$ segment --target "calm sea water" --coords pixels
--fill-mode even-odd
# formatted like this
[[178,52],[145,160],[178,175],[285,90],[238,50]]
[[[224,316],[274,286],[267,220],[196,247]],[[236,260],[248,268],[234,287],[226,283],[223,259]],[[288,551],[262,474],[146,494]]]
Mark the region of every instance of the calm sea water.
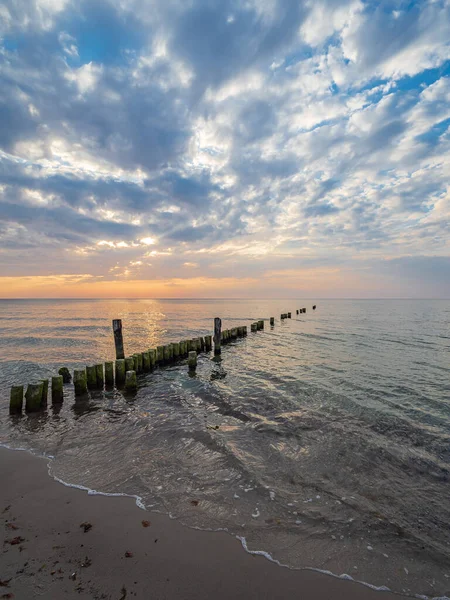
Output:
[[[314,313],[311,301],[299,300],[188,300],[0,301],[0,443],[52,456],[51,473],[64,481],[104,492],[139,495],[147,508],[171,514],[187,525],[207,529],[223,528],[243,538],[249,550],[263,550],[288,567],[313,567],[410,594],[450,597],[450,301],[388,301],[322,300]],[[71,385],[66,387],[64,405],[41,414],[13,418],[8,415],[9,386],[56,374],[59,366],[78,367],[114,358],[111,319],[122,318],[127,355],[166,342],[212,333],[213,318],[220,315],[226,328],[266,318],[265,329],[225,346],[219,361],[209,354],[201,355],[196,376],[189,376],[185,361],[141,376],[137,395],[125,398],[120,391],[93,392],[87,399],[75,401]],[[279,313],[291,311],[294,317],[280,324]],[[297,317],[294,310],[305,306],[309,312]],[[269,326],[268,317],[276,316],[275,328]]]

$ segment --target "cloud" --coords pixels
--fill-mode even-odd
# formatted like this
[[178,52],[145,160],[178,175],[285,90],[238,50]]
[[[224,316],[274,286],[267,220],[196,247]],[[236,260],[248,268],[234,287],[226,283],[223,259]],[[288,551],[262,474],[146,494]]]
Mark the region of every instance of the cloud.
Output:
[[[329,293],[339,294],[339,285],[358,291],[377,290],[367,278],[381,279],[392,293],[420,294],[421,285],[440,294],[449,293],[436,274],[446,272],[449,253],[450,182],[450,5],[444,1],[403,3],[350,0],[286,1],[194,0],[190,2],[133,0],[35,0],[7,2],[1,7],[0,66],[0,276],[49,276],[86,273],[106,281],[170,278],[175,282],[195,271],[206,277],[247,280],[257,274],[268,290],[279,283],[283,269],[296,274],[299,264],[329,280]],[[290,294],[296,284],[294,274],[285,288]]]

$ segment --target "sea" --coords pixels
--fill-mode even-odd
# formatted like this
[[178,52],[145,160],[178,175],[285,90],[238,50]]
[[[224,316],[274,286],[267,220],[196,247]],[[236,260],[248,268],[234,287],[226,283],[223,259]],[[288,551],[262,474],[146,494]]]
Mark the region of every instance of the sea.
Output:
[[[450,598],[450,300],[327,300],[293,299],[260,299],[0,300],[0,445],[48,457],[50,475],[69,485],[80,486],[97,493],[131,495],[145,510],[162,512],[191,528],[226,531],[240,539],[245,551],[260,553],[286,567],[315,569],[416,597]],[[130,396],[116,389],[94,391],[82,399],[75,398],[72,385],[65,385],[63,403],[37,414],[9,416],[9,387],[56,375],[59,367],[78,368],[115,358],[112,319],[122,319],[126,355],[171,342],[212,334],[214,318],[221,317],[223,329],[247,325],[248,335],[222,347],[220,358],[210,353],[200,354],[195,374],[188,371],[186,359],[139,376],[137,393]],[[250,323],[264,318],[264,331],[250,332]],[[293,318],[280,320],[280,314],[290,311]]]

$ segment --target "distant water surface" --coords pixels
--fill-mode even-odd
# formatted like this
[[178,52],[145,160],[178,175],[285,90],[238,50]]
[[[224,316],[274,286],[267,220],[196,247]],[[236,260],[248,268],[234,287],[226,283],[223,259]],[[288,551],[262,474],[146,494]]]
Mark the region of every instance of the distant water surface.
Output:
[[[0,443],[53,456],[51,472],[60,479],[104,492],[139,495],[148,509],[169,513],[187,525],[207,529],[225,528],[244,539],[250,550],[262,550],[289,567],[313,567],[410,594],[450,595],[450,301],[364,300],[321,300],[313,313],[311,300],[110,300],[0,301]],[[64,364],[71,369],[114,358],[111,319],[122,318],[127,355],[168,342],[212,333],[213,317],[220,316],[226,329],[266,318],[264,330],[223,347],[220,361],[209,354],[200,355],[196,376],[189,376],[185,362],[142,375],[137,394],[130,398],[115,390],[92,392],[87,399],[75,401],[72,386],[66,386],[63,408],[50,408],[43,414],[11,418],[8,414],[9,386],[53,375]],[[292,319],[279,323],[280,312],[292,311]],[[307,314],[296,316],[295,311],[305,305]],[[275,328],[269,327],[269,316],[276,316]]]

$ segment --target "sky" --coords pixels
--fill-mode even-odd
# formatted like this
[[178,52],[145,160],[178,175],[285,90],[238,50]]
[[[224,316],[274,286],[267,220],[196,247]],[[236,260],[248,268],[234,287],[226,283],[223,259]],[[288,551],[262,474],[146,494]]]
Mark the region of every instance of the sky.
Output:
[[39,297],[450,297],[450,1],[268,0],[3,0],[0,6],[0,298]]

